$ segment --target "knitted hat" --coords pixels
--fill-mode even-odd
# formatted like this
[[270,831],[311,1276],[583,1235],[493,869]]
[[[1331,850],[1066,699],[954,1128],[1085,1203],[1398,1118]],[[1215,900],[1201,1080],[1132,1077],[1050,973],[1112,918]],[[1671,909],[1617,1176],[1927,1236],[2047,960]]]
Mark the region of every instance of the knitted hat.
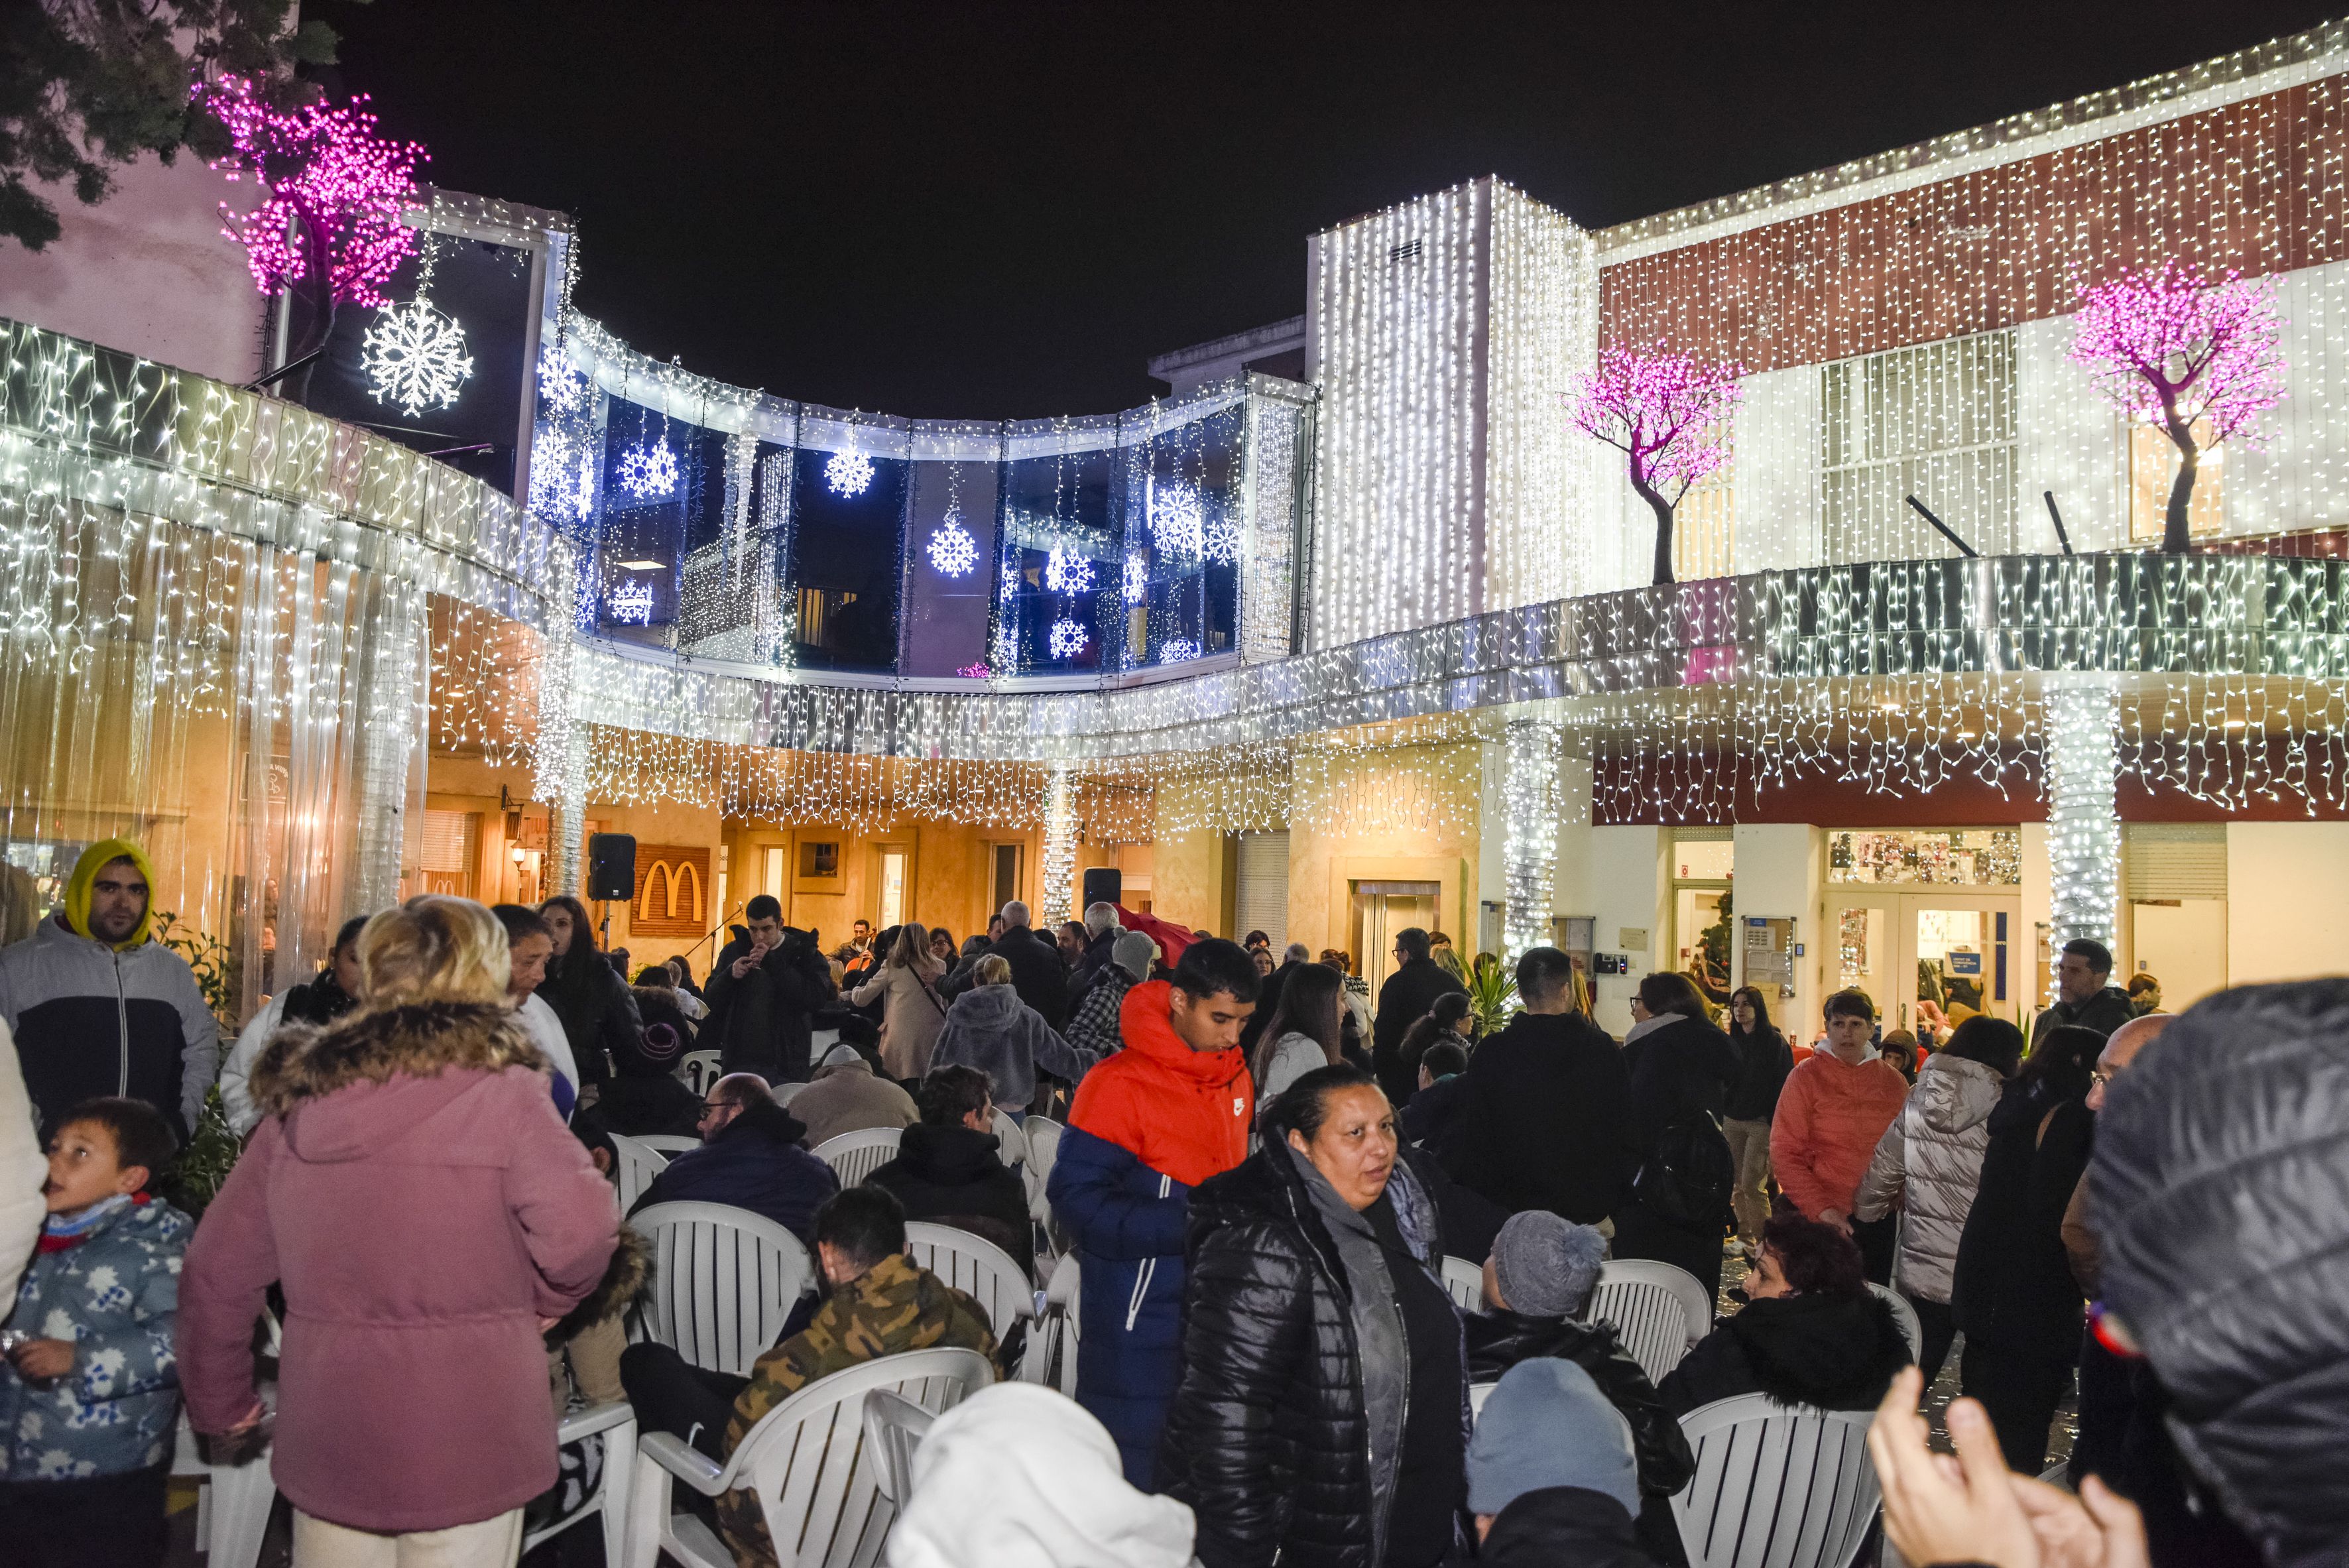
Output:
[[1136,980],[1147,979],[1157,950],[1155,942],[1147,934],[1138,932],[1128,932],[1114,942],[1112,951],[1112,962]]
[[1496,1515],[1525,1493],[1559,1487],[1578,1487],[1611,1497],[1635,1515],[1640,1503],[1630,1425],[1580,1366],[1559,1357],[1535,1357],[1520,1362],[1502,1377],[1478,1417],[1466,1458],[1469,1509],[1476,1515]]
[[650,1062],[665,1070],[678,1056],[682,1047],[682,1040],[677,1029],[666,1022],[657,1022],[645,1026],[641,1033],[641,1047],[643,1056]]
[[1512,1216],[1498,1231],[1492,1255],[1501,1294],[1511,1310],[1532,1317],[1566,1318],[1582,1310],[1597,1283],[1606,1245],[1604,1238],[1595,1228],[1572,1223],[1547,1211],[1527,1210]]

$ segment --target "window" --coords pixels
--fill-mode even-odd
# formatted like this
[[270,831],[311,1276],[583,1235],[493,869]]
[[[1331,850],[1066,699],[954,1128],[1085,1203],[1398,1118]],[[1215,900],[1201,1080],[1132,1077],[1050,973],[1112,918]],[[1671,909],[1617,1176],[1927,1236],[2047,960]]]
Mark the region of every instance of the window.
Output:
[[[2132,541],[2158,542],[2165,534],[2169,495],[2180,466],[2180,453],[2163,428],[2133,419],[2128,422],[2129,535]],[[2209,421],[2199,418],[2189,429],[2200,449],[2195,484],[2189,503],[2189,531],[2191,537],[2216,536],[2223,528],[2222,448],[2209,448]]]
[[2020,830],[2001,829],[1839,830],[1829,833],[1829,882],[1846,883],[1924,883],[1990,887],[2017,886],[2022,882]]
[[903,846],[881,846],[877,852],[877,929],[885,930],[902,924],[905,918],[908,853]]
[[470,898],[473,895],[481,818],[479,813],[427,809],[418,865],[425,892]]
[[781,902],[787,892],[785,876],[786,849],[781,845],[763,846],[762,858],[762,872],[760,889],[761,892]]
[[[1675,510],[1673,548],[1675,578],[1682,582],[1735,575],[1735,469],[1733,459],[1687,490]],[[1652,516],[1645,505],[1633,500],[1634,535],[1645,539],[1652,550]]]
[[1913,494],[1983,556],[2014,552],[2017,539],[2018,431],[2014,336],[2001,331],[1836,362],[1822,367],[1825,552],[1829,562],[1944,557],[1957,553],[1906,501]]
[[987,913],[990,917],[1000,911],[1004,904],[1020,899],[1023,845],[1017,843],[999,843],[992,846],[993,866],[992,891],[993,902]]

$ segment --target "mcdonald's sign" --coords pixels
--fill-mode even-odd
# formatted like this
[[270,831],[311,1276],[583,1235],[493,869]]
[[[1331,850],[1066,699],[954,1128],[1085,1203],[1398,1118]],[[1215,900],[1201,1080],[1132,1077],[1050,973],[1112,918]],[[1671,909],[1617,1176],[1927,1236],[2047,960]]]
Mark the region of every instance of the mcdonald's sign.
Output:
[[636,854],[636,890],[629,925],[632,935],[661,937],[699,937],[709,929],[709,848],[648,845],[640,842]]

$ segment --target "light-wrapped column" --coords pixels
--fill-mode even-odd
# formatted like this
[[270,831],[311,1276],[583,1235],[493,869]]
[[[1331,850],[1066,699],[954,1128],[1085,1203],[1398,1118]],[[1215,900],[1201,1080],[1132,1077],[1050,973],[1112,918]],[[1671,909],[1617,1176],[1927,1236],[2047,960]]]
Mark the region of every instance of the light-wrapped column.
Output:
[[1502,789],[1506,835],[1504,851],[1506,959],[1512,960],[1529,948],[1550,944],[1558,823],[1559,779],[1563,754],[1561,726],[1549,720],[1526,719],[1508,724]]
[[428,594],[409,583],[379,578],[374,586],[378,603],[370,624],[359,710],[363,717],[356,769],[355,861],[343,910],[347,915],[382,910],[398,902],[410,818],[420,810],[420,779],[429,746],[430,681]]
[[1071,769],[1066,764],[1054,764],[1050,772],[1042,867],[1042,909],[1038,912],[1040,928],[1047,930],[1072,917],[1072,905],[1077,824]]
[[2120,837],[2116,801],[2117,708],[2112,686],[2099,677],[2047,686],[2048,742],[2045,779],[2050,810],[2048,838],[2051,875],[2051,944],[2057,951],[2069,941],[2085,937],[2112,947],[2116,925]]
[[[579,716],[574,671],[577,614],[551,617],[540,664],[538,689],[539,726],[533,790],[549,807],[549,831],[543,878],[545,892],[577,894],[586,804],[586,725]],[[575,583],[566,545],[558,540],[551,556],[549,577],[552,583]]]

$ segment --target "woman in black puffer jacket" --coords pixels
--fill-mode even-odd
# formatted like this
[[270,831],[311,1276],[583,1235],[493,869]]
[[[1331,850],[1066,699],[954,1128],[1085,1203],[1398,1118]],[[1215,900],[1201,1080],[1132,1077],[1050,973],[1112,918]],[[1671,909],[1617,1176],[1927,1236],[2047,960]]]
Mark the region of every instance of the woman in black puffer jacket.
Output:
[[1438,1222],[1432,1202],[1398,1158],[1392,1111],[1370,1074],[1342,1064],[1308,1073],[1269,1109],[1263,1146],[1244,1164],[1201,1184],[1190,1197],[1183,1361],[1158,1460],[1161,1490],[1191,1506],[1199,1521],[1196,1556],[1213,1568],[1427,1568],[1453,1549],[1462,1501],[1468,1412],[1460,1317],[1435,1274]]

